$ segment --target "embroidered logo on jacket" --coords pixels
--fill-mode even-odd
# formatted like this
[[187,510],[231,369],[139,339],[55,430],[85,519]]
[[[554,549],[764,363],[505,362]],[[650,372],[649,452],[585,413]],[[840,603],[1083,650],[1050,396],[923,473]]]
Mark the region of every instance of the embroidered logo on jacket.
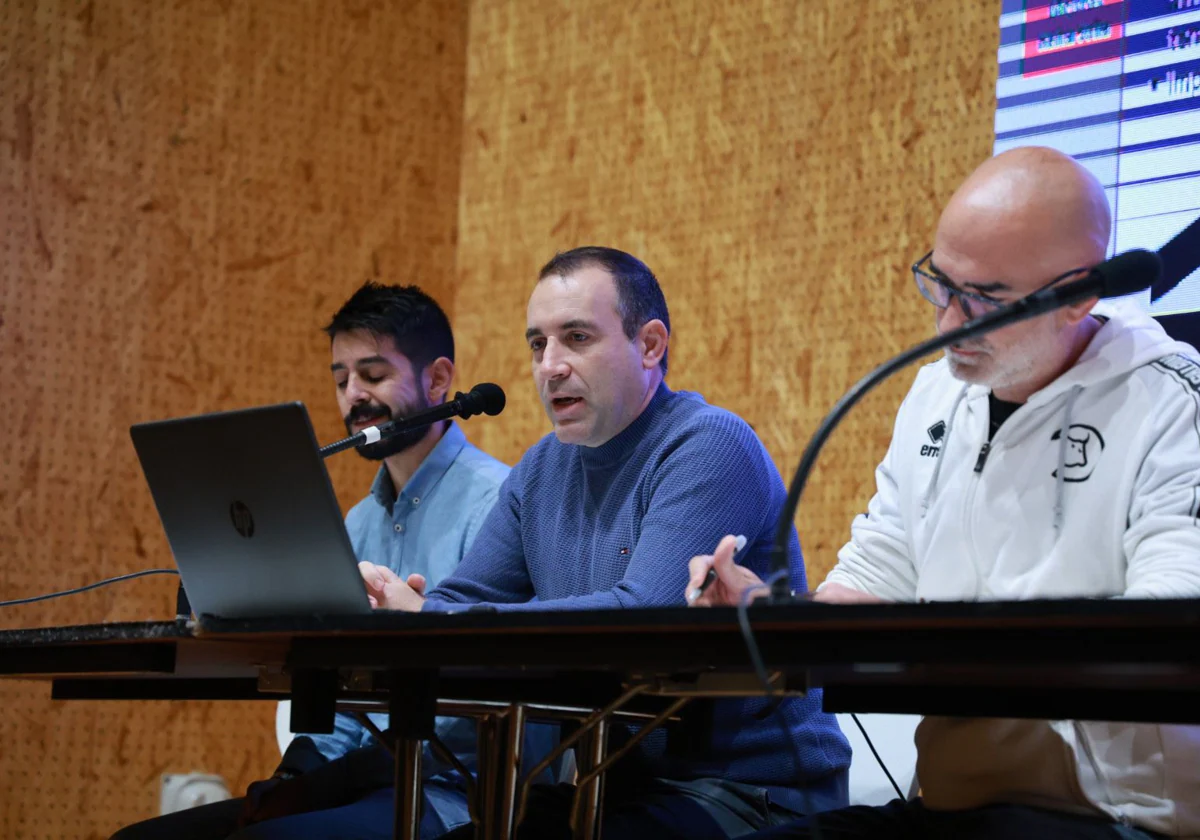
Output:
[[[1072,424],[1067,430],[1067,444],[1064,462],[1064,482],[1082,482],[1087,480],[1094,470],[1096,463],[1106,444],[1100,432],[1093,427],[1081,424]],[[1061,430],[1055,430],[1051,436],[1051,441],[1058,442],[1061,438]],[[1057,468],[1050,474],[1056,479],[1058,474]]]
[[940,446],[945,436],[946,429],[946,425],[944,421],[939,420],[932,425],[927,429],[927,433],[932,445],[926,444],[922,446],[920,452],[921,456],[930,457],[937,457],[940,450]]

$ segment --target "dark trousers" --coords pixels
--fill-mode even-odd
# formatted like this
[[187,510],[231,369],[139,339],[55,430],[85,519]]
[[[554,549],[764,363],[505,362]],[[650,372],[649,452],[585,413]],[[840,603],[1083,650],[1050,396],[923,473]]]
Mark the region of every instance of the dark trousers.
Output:
[[[761,788],[714,779],[702,779],[684,782],[645,778],[634,787],[613,785],[620,793],[610,790],[605,800],[602,821],[602,840],[724,840],[747,835],[765,826],[782,824],[796,819],[795,813],[771,803],[768,795]],[[536,785],[532,788],[526,816],[517,833],[518,840],[571,840],[569,821],[574,785]],[[466,825],[444,836],[443,840],[471,840],[474,836],[473,826]]]
[[[919,800],[908,802],[898,799],[880,807],[858,806],[823,813],[817,816],[820,840],[1038,840],[1043,837],[1058,840],[1150,840],[1157,835],[1101,819],[1014,805],[997,805],[963,811],[935,811],[925,808]],[[816,836],[811,827],[812,819],[805,819],[788,825],[766,829],[750,836],[747,840],[807,840]]]
[[[125,828],[113,836],[112,840],[288,840],[293,837],[311,840],[390,840],[393,835],[393,788],[373,792],[355,802],[343,806],[265,821],[239,830],[234,829],[243,804],[241,799],[223,801],[155,818]],[[430,796],[438,793],[427,782],[420,835],[425,840],[438,837],[452,827],[443,823],[436,808],[431,807]]]

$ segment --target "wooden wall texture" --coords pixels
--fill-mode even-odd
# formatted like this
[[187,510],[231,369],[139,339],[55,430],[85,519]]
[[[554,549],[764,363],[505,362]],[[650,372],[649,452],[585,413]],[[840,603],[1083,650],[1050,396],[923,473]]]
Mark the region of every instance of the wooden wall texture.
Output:
[[[342,436],[322,324],[350,291],[368,277],[420,283],[449,304],[455,253],[467,15],[466,2],[419,0],[400,4],[347,0],[98,0],[0,0],[0,509],[0,600],[53,590],[148,567],[173,565],[126,431],[136,421],[297,399],[307,402],[322,441]],[[0,684],[0,838],[105,837],[119,825],[157,813],[159,773],[202,769],[222,773],[237,787],[272,770],[277,757],[271,704],[53,703],[44,685]],[[37,606],[0,609],[0,627],[168,617],[175,612],[172,580],[148,578]],[[373,470],[351,453],[330,464],[344,506],[363,496]]]
[[[539,268],[555,251],[583,244],[611,244],[646,260],[664,287],[673,322],[670,385],[695,391],[747,418],[789,477],[819,420],[842,392],[880,360],[933,332],[933,311],[916,292],[908,266],[928,249],[940,207],[967,173],[991,153],[999,3],[809,0],[801,2],[610,2],[606,0],[474,0],[471,7],[455,316],[471,368],[491,375],[511,392],[503,423],[480,424],[480,440],[501,459],[514,459],[549,426],[535,400],[522,336],[527,296]],[[854,514],[864,509],[909,376],[901,375],[856,409],[831,441],[807,490],[798,521],[813,585],[829,570]]]
[[[782,469],[790,473],[818,420],[841,392],[879,359],[932,331],[932,313],[913,290],[907,265],[927,248],[940,205],[991,146],[999,3],[816,0],[672,3],[660,0],[244,0],[0,0],[0,424],[0,600],[171,562],[125,430],[139,420],[299,398],[310,406],[322,440],[339,433],[319,325],[365,276],[426,285],[454,317],[464,381],[495,380],[510,391],[505,415],[467,427],[474,440],[511,464],[547,427],[531,386],[523,334],[525,302],[538,267],[556,251],[585,243],[619,246],[645,258],[665,286],[674,326],[671,385],[699,391],[753,423]],[[155,809],[159,773],[205,768],[242,785],[273,766],[271,709],[257,705],[51,703],[44,686],[0,685],[0,837],[98,837]],[[821,461],[798,520],[814,583],[825,574],[854,514],[864,507],[908,375],[867,400],[836,435]],[[0,611],[0,627],[166,617],[173,605],[170,581],[151,578],[45,605]],[[361,496],[370,470],[348,455],[330,466],[344,504]]]

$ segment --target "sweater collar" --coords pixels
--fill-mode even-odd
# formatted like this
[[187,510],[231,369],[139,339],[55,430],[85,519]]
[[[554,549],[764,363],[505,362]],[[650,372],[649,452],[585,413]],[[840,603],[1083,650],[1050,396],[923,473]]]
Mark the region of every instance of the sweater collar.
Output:
[[617,465],[629,457],[664,406],[675,394],[662,381],[646,407],[627,427],[611,439],[597,447],[589,447],[576,445],[580,452],[581,460],[586,468],[601,468]]

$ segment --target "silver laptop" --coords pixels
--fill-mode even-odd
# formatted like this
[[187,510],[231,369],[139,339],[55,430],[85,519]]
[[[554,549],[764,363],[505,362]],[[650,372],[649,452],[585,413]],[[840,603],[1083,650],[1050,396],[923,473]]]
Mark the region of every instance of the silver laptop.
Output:
[[195,615],[235,618],[370,613],[370,607],[352,547],[304,405],[298,402],[133,425],[129,431]]

